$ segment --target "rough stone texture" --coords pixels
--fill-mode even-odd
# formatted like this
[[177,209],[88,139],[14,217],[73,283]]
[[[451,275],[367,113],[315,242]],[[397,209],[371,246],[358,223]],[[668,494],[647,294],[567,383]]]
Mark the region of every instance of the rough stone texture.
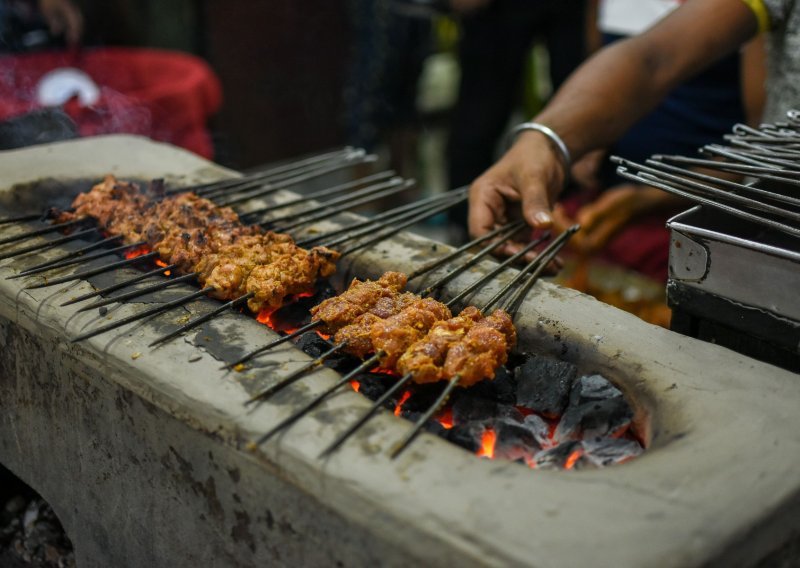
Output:
[[[0,460],[52,503],[75,545],[79,566],[376,565],[477,566],[747,566],[782,546],[800,533],[800,412],[800,382],[796,375],[655,327],[576,292],[544,283],[534,287],[517,319],[521,349],[564,357],[585,373],[599,373],[613,380],[634,404],[636,425],[652,450],[634,461],[607,469],[567,472],[533,471],[515,464],[482,460],[426,433],[396,461],[386,453],[410,426],[388,413],[381,414],[327,461],[316,457],[370,402],[351,391],[338,395],[254,454],[241,448],[336,380],[334,373],[323,370],[252,411],[242,406],[249,394],[308,360],[290,346],[279,352],[277,363],[242,374],[225,374],[206,348],[198,362],[192,336],[151,351],[145,346],[158,323],[137,324],[74,346],[66,340],[97,316],[54,307],[66,297],[89,290],[89,283],[21,292],[25,280],[4,280],[13,270],[0,263]],[[172,174],[198,179],[227,175],[216,167],[177,149],[131,137],[110,137],[0,154],[3,188],[39,176],[100,176],[108,171],[144,178]],[[339,270],[340,283],[355,275],[374,276],[387,267],[405,271],[436,254],[430,242],[406,233],[352,259]],[[240,339],[256,347],[275,336],[249,319],[231,313],[210,326],[217,341]],[[459,276],[445,291],[451,295],[493,265],[489,260]],[[512,276],[510,271],[472,299],[479,306]],[[137,305],[108,310],[112,319],[135,311]],[[188,309],[208,309],[209,301]]]

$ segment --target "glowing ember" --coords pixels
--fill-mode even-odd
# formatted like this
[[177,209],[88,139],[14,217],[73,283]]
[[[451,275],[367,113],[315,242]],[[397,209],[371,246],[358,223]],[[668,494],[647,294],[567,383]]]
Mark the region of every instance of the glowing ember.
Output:
[[570,454],[565,462],[564,467],[566,470],[572,469],[583,454],[583,449],[577,449]]
[[411,397],[411,391],[407,390],[403,392],[403,393],[394,410],[394,416],[401,416],[402,407],[406,401]]
[[[160,259],[155,259],[155,261],[154,261],[157,266],[164,267],[168,266],[166,262],[165,262]],[[170,271],[166,271],[165,270],[164,275],[169,276],[171,275],[171,269]]]
[[481,446],[475,454],[480,457],[486,457],[490,459],[493,459],[495,451],[496,438],[496,434],[494,430],[489,428],[484,431],[481,440]]
[[360,383],[356,380],[351,380],[349,383],[355,392],[359,392],[360,388]]
[[262,309],[258,314],[256,318],[258,322],[269,327],[273,329],[275,328],[272,318],[272,313],[273,315],[274,310]]
[[452,408],[448,407],[435,419],[446,429],[450,429],[454,426],[453,419]]
[[130,259],[138,257],[147,254],[151,252],[150,248],[146,244],[126,251],[124,252],[124,256],[126,259]]

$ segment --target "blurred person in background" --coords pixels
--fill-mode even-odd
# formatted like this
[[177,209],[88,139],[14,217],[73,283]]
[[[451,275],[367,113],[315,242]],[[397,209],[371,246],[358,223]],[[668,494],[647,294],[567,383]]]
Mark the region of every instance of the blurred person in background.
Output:
[[[70,0],[39,0],[35,1],[19,0],[0,0],[0,51],[18,51],[51,45],[51,38],[60,38],[69,46],[76,46],[81,40],[84,25],[81,10]],[[43,28],[47,29],[51,37],[48,37]]]
[[[452,11],[460,17],[461,33],[458,48],[458,55],[461,74],[457,103],[452,114],[447,154],[449,185],[454,188],[469,184],[494,161],[498,142],[506,128],[513,112],[520,106],[525,66],[535,41],[541,40],[547,50],[549,58],[549,80],[555,91],[587,55],[587,19],[591,2],[584,0],[449,0]],[[467,207],[465,205],[450,212],[451,226],[466,227]]]
[[417,116],[416,105],[417,86],[424,62],[431,50],[431,22],[429,18],[411,17],[394,10],[392,0],[348,0],[347,6],[351,29],[352,42],[344,92],[346,140],[348,144],[372,152],[385,142],[390,150],[390,166],[403,175],[414,178]]
[[[680,84],[738,49],[760,32],[769,32],[768,85],[764,118],[768,121],[780,120],[786,111],[800,104],[800,8],[794,0],[689,0],[643,34],[614,43],[597,54],[573,75],[534,121],[519,129],[516,141],[503,157],[472,184],[470,191],[469,230],[478,237],[518,213],[536,230],[551,227],[554,221],[553,207],[564,189],[574,160],[579,160],[594,150],[611,146]],[[626,215],[652,198],[667,206],[668,197],[654,194],[635,199],[624,199],[625,192],[617,192],[618,197],[605,205],[607,211]],[[505,252],[517,251],[519,242],[505,246]],[[720,108],[711,108],[710,115],[719,115]],[[591,223],[584,240],[592,233]]]
[[[607,156],[614,155],[642,163],[654,154],[693,155],[700,146],[719,141],[736,123],[745,122],[753,124],[758,122],[763,101],[764,51],[760,41],[754,40],[740,52],[733,52],[673,89],[655,109],[639,120],[619,139],[608,148],[588,155],[573,168],[573,184],[553,211],[560,230],[578,222],[583,230],[573,238],[572,247],[587,256],[599,255],[614,264],[634,269],[658,281],[665,281],[667,274],[669,232],[665,225],[667,219],[687,206],[686,202],[656,188],[635,184],[621,178]],[[600,0],[598,27],[605,45],[642,33],[681,5],[678,0]]]

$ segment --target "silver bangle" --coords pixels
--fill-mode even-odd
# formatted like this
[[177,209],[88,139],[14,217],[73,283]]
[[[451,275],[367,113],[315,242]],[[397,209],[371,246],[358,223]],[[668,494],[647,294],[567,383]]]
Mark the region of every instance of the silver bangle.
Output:
[[527,130],[533,130],[541,133],[548,138],[553,145],[558,149],[565,171],[565,185],[570,175],[570,171],[572,163],[570,152],[566,145],[559,135],[548,126],[535,122],[524,122],[513,128],[509,134],[508,139],[508,146],[510,147],[520,132]]

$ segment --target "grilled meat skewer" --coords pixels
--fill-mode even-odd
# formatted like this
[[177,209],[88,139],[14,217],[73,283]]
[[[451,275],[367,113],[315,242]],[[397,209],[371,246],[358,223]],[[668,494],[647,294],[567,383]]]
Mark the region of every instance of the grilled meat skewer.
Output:
[[330,276],[334,271],[338,253],[324,247],[315,247],[309,250],[298,247],[290,236],[242,225],[236,213],[229,207],[218,207],[210,201],[189,193],[162,198],[152,193],[143,192],[134,184],[119,181],[108,175],[105,180],[88,192],[77,196],[73,203],[74,212],[62,214],[60,220],[92,216],[109,234],[122,235],[125,242],[146,241],[151,250],[157,251],[163,262],[177,265],[177,271],[185,274],[198,272],[201,285],[212,290],[210,295],[221,300],[234,300],[246,294],[253,294],[246,304],[253,312],[280,307],[287,296],[311,292],[316,279]]

